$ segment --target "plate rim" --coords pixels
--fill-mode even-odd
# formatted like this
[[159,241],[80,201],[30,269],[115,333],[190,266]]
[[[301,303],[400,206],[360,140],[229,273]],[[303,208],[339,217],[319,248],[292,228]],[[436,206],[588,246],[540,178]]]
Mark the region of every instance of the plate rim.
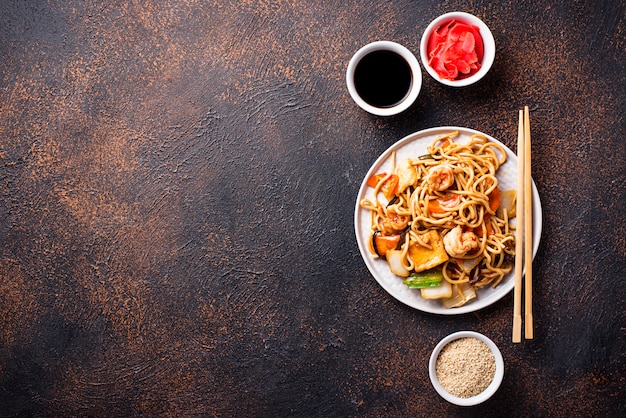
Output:
[[[507,155],[507,162],[512,160],[517,161],[517,156],[507,145],[489,135],[475,129],[455,126],[439,126],[425,129],[408,134],[390,146],[378,156],[367,171],[357,193],[354,215],[354,225],[356,238],[360,254],[369,272],[383,289],[391,296],[403,304],[423,312],[442,315],[458,315],[478,311],[494,304],[510,293],[514,286],[513,271],[505,277],[506,282],[502,284],[504,290],[491,296],[487,299],[479,300],[457,308],[447,309],[442,307],[435,307],[428,305],[422,306],[398,295],[393,290],[382,278],[378,277],[377,272],[372,264],[375,260],[369,252],[360,231],[361,214],[367,211],[359,206],[367,186],[367,179],[378,170],[381,165],[388,159],[392,152],[397,150],[410,143],[440,132],[443,133],[457,131],[461,134],[471,135],[476,134],[484,135],[488,140],[503,146]],[[541,203],[537,188],[533,178],[532,180],[533,210],[533,234],[532,257],[535,258],[541,238],[543,218]],[[517,165],[515,165],[515,174],[517,177]]]

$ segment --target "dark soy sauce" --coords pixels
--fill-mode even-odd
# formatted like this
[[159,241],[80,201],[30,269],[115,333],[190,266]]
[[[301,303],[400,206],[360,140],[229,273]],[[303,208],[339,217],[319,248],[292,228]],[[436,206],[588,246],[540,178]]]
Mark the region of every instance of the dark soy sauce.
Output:
[[412,82],[412,76],[410,67],[407,61],[395,52],[384,50],[378,50],[365,55],[357,64],[354,77],[356,90],[363,100],[374,107],[384,108],[393,107],[402,101],[408,94],[410,90]]

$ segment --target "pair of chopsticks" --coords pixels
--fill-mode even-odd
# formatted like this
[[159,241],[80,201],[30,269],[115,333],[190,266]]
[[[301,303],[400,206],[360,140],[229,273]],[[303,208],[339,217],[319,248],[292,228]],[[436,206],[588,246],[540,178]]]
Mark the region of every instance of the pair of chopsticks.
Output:
[[[514,308],[512,341],[516,343],[521,342],[522,318],[521,306],[523,290],[525,295],[525,339],[533,339],[532,289],[532,220],[531,145],[529,111],[528,106],[525,106],[523,111],[519,110],[518,142],[517,146],[518,168],[517,196],[516,207],[516,243],[514,297]],[[522,282],[523,268],[525,269],[525,280]]]

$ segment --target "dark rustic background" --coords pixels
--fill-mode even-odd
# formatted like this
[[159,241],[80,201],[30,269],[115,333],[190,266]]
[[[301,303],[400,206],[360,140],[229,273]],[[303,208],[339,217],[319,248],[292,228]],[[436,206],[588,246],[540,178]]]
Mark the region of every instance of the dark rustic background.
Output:
[[[625,15],[624,1],[433,1],[287,0],[25,1],[0,2],[0,416],[459,416],[469,414],[503,416],[624,416],[626,233]],[[530,105],[534,146],[533,168],[544,211],[542,242],[535,263],[535,340],[511,344],[512,296],[474,314],[444,317],[418,312],[390,298],[370,275],[357,250],[353,224],[354,199],[366,171],[381,152],[408,133],[441,125],[467,126],[491,134],[515,149],[518,108]],[[473,13],[490,25],[497,43],[496,61],[485,81],[461,90],[444,87],[426,75],[417,104],[399,116],[379,119],[360,110],[350,99],[343,78],[351,55],[368,42],[386,39],[402,43],[418,56],[421,33],[432,19],[453,9]],[[452,406],[439,397],[429,383],[426,364],[432,347],[445,335],[465,328],[482,332],[499,344],[507,366],[500,391],[484,405],[468,409]]]

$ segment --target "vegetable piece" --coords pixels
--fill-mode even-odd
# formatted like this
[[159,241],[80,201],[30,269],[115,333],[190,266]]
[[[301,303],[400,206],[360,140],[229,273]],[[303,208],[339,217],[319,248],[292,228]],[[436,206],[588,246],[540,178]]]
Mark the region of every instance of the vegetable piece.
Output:
[[375,188],[380,180],[386,176],[386,173],[379,173],[371,176],[368,180],[366,184],[370,187]]
[[516,190],[507,190],[501,192],[501,204],[497,211],[498,217],[502,218],[504,209],[506,209],[508,214],[509,219],[516,217]]
[[387,250],[394,250],[398,247],[398,243],[400,242],[401,235],[383,236],[380,231],[375,231],[372,237],[372,244],[373,248],[377,255],[381,257],[385,257]]
[[414,273],[404,280],[404,284],[411,288],[420,288],[435,287],[440,285],[443,280],[443,275],[441,269],[432,269],[427,271],[418,273]]
[[443,280],[440,285],[435,287],[421,288],[420,290],[422,298],[427,299],[440,299],[447,298],[451,297],[452,293],[452,287],[450,283],[445,280]]
[[[484,218],[483,222],[485,226],[486,230],[486,235],[489,236],[493,235],[495,233],[493,225],[490,220],[492,215],[488,213],[484,214]],[[479,228],[479,235],[482,234],[482,228]]]
[[409,159],[405,159],[401,164],[396,167],[396,173],[399,179],[397,192],[402,193],[406,188],[415,184],[417,180],[417,172],[416,168],[412,165],[412,161]]
[[457,206],[461,203],[461,195],[449,192],[447,192],[444,196],[437,199],[428,201],[428,209],[430,213],[442,214],[446,212],[446,209],[450,209]]
[[395,204],[399,201],[399,197],[396,195],[388,202],[387,207],[389,207]]
[[499,187],[496,186],[492,192],[488,195],[489,199],[489,204],[492,211],[494,212],[500,207],[501,203],[501,195]]
[[388,250],[385,255],[391,272],[401,277],[405,277],[409,276],[409,270],[404,267],[402,263],[402,250]]
[[[393,199],[398,189],[398,176],[392,173],[386,181],[382,184],[380,190],[383,194],[387,200]],[[369,178],[366,184],[372,188],[376,188],[379,182],[383,180],[388,174],[383,172],[374,175]]]
[[390,200],[394,198],[398,190],[398,180],[399,180],[397,176],[392,174],[386,182],[381,186],[381,191],[387,200]]
[[[447,138],[443,140],[439,146],[443,149],[445,149],[449,147],[452,143],[450,140],[450,138]],[[458,134],[458,131],[455,133]]]
[[476,297],[476,293],[474,287],[467,283],[460,283],[452,286],[452,295],[448,298],[443,299],[443,306],[447,309],[461,306],[468,302]]
[[457,264],[458,265],[467,273],[471,272],[480,262],[482,259],[482,257],[474,257],[476,258],[466,259],[457,259],[455,260]]
[[408,251],[410,257],[414,264],[414,270],[419,273],[420,272],[431,269],[443,263],[449,259],[449,257],[444,247],[443,241],[437,230],[432,230],[422,236],[422,239],[427,243],[432,246],[432,250],[416,244],[410,245]]

